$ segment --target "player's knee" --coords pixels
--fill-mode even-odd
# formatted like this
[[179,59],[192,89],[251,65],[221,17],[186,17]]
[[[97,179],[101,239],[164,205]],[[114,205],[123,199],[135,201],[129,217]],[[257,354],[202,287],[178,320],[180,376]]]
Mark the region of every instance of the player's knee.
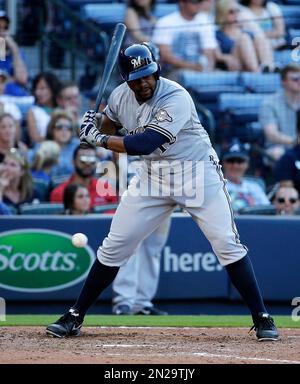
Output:
[[218,242],[212,246],[216,254],[221,265],[226,265],[234,262],[237,261],[243,257],[247,254],[247,248],[243,245],[240,243],[235,241],[227,242],[223,241],[225,242]]

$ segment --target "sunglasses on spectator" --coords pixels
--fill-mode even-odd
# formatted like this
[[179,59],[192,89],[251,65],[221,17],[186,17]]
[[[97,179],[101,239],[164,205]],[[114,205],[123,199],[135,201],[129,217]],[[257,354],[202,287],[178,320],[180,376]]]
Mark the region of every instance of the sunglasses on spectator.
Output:
[[300,75],[296,76],[291,76],[288,78],[292,81],[294,81],[297,82],[295,81],[299,82],[300,80]]
[[292,197],[288,199],[286,199],[283,197],[278,197],[277,200],[278,203],[282,204],[288,202],[292,204],[295,204],[298,200],[299,199],[295,198]]
[[201,2],[201,0],[187,0],[188,3],[197,4]]
[[95,164],[97,159],[96,158],[95,156],[80,156],[80,158],[79,158],[82,163],[84,163]]
[[72,125],[66,124],[56,124],[55,127],[55,129],[60,130],[72,130]]
[[226,162],[231,163],[236,163],[240,164],[246,162],[246,159],[237,157],[238,158],[230,158],[225,160]]
[[230,14],[236,14],[240,12],[241,11],[237,8],[235,9],[229,9],[228,12]]

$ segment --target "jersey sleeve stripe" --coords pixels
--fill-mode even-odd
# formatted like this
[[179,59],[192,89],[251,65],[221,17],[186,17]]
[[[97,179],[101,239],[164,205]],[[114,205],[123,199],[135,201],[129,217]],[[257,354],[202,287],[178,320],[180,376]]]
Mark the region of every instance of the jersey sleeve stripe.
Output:
[[152,129],[162,134],[167,137],[170,142],[172,142],[177,139],[168,131],[163,128],[153,124],[148,124],[147,127],[148,128]]

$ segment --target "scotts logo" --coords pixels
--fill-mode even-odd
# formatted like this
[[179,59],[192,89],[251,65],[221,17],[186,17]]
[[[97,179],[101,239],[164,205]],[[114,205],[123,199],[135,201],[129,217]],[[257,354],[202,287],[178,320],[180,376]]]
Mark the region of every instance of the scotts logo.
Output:
[[71,242],[71,236],[61,232],[46,230],[33,230],[20,230],[4,232],[0,234],[0,287],[16,291],[27,292],[47,292],[65,288],[75,285],[85,278],[95,258],[93,250],[89,247],[81,248],[75,248]]

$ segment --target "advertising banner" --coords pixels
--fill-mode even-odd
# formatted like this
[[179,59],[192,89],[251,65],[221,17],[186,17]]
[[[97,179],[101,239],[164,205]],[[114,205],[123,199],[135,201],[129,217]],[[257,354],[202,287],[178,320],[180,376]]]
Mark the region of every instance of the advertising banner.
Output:
[[[108,233],[111,221],[111,215],[94,215],[86,217],[42,216],[0,218],[0,297],[12,301],[57,301],[74,300],[79,293],[85,278],[96,256],[97,249]],[[184,214],[174,214],[168,241],[162,253],[160,280],[156,299],[175,300],[211,298],[239,299],[239,295],[231,285],[225,270],[220,265],[207,240],[190,217]],[[243,217],[236,220],[242,242],[248,247],[257,277],[265,298],[271,300],[286,300],[290,301],[292,297],[299,296],[300,288],[299,272],[300,268],[299,247],[300,220],[296,218],[247,218]],[[71,242],[71,236],[80,231],[88,236],[88,245],[83,248],[75,248]],[[109,288],[102,294],[101,299],[110,299],[113,291]]]

